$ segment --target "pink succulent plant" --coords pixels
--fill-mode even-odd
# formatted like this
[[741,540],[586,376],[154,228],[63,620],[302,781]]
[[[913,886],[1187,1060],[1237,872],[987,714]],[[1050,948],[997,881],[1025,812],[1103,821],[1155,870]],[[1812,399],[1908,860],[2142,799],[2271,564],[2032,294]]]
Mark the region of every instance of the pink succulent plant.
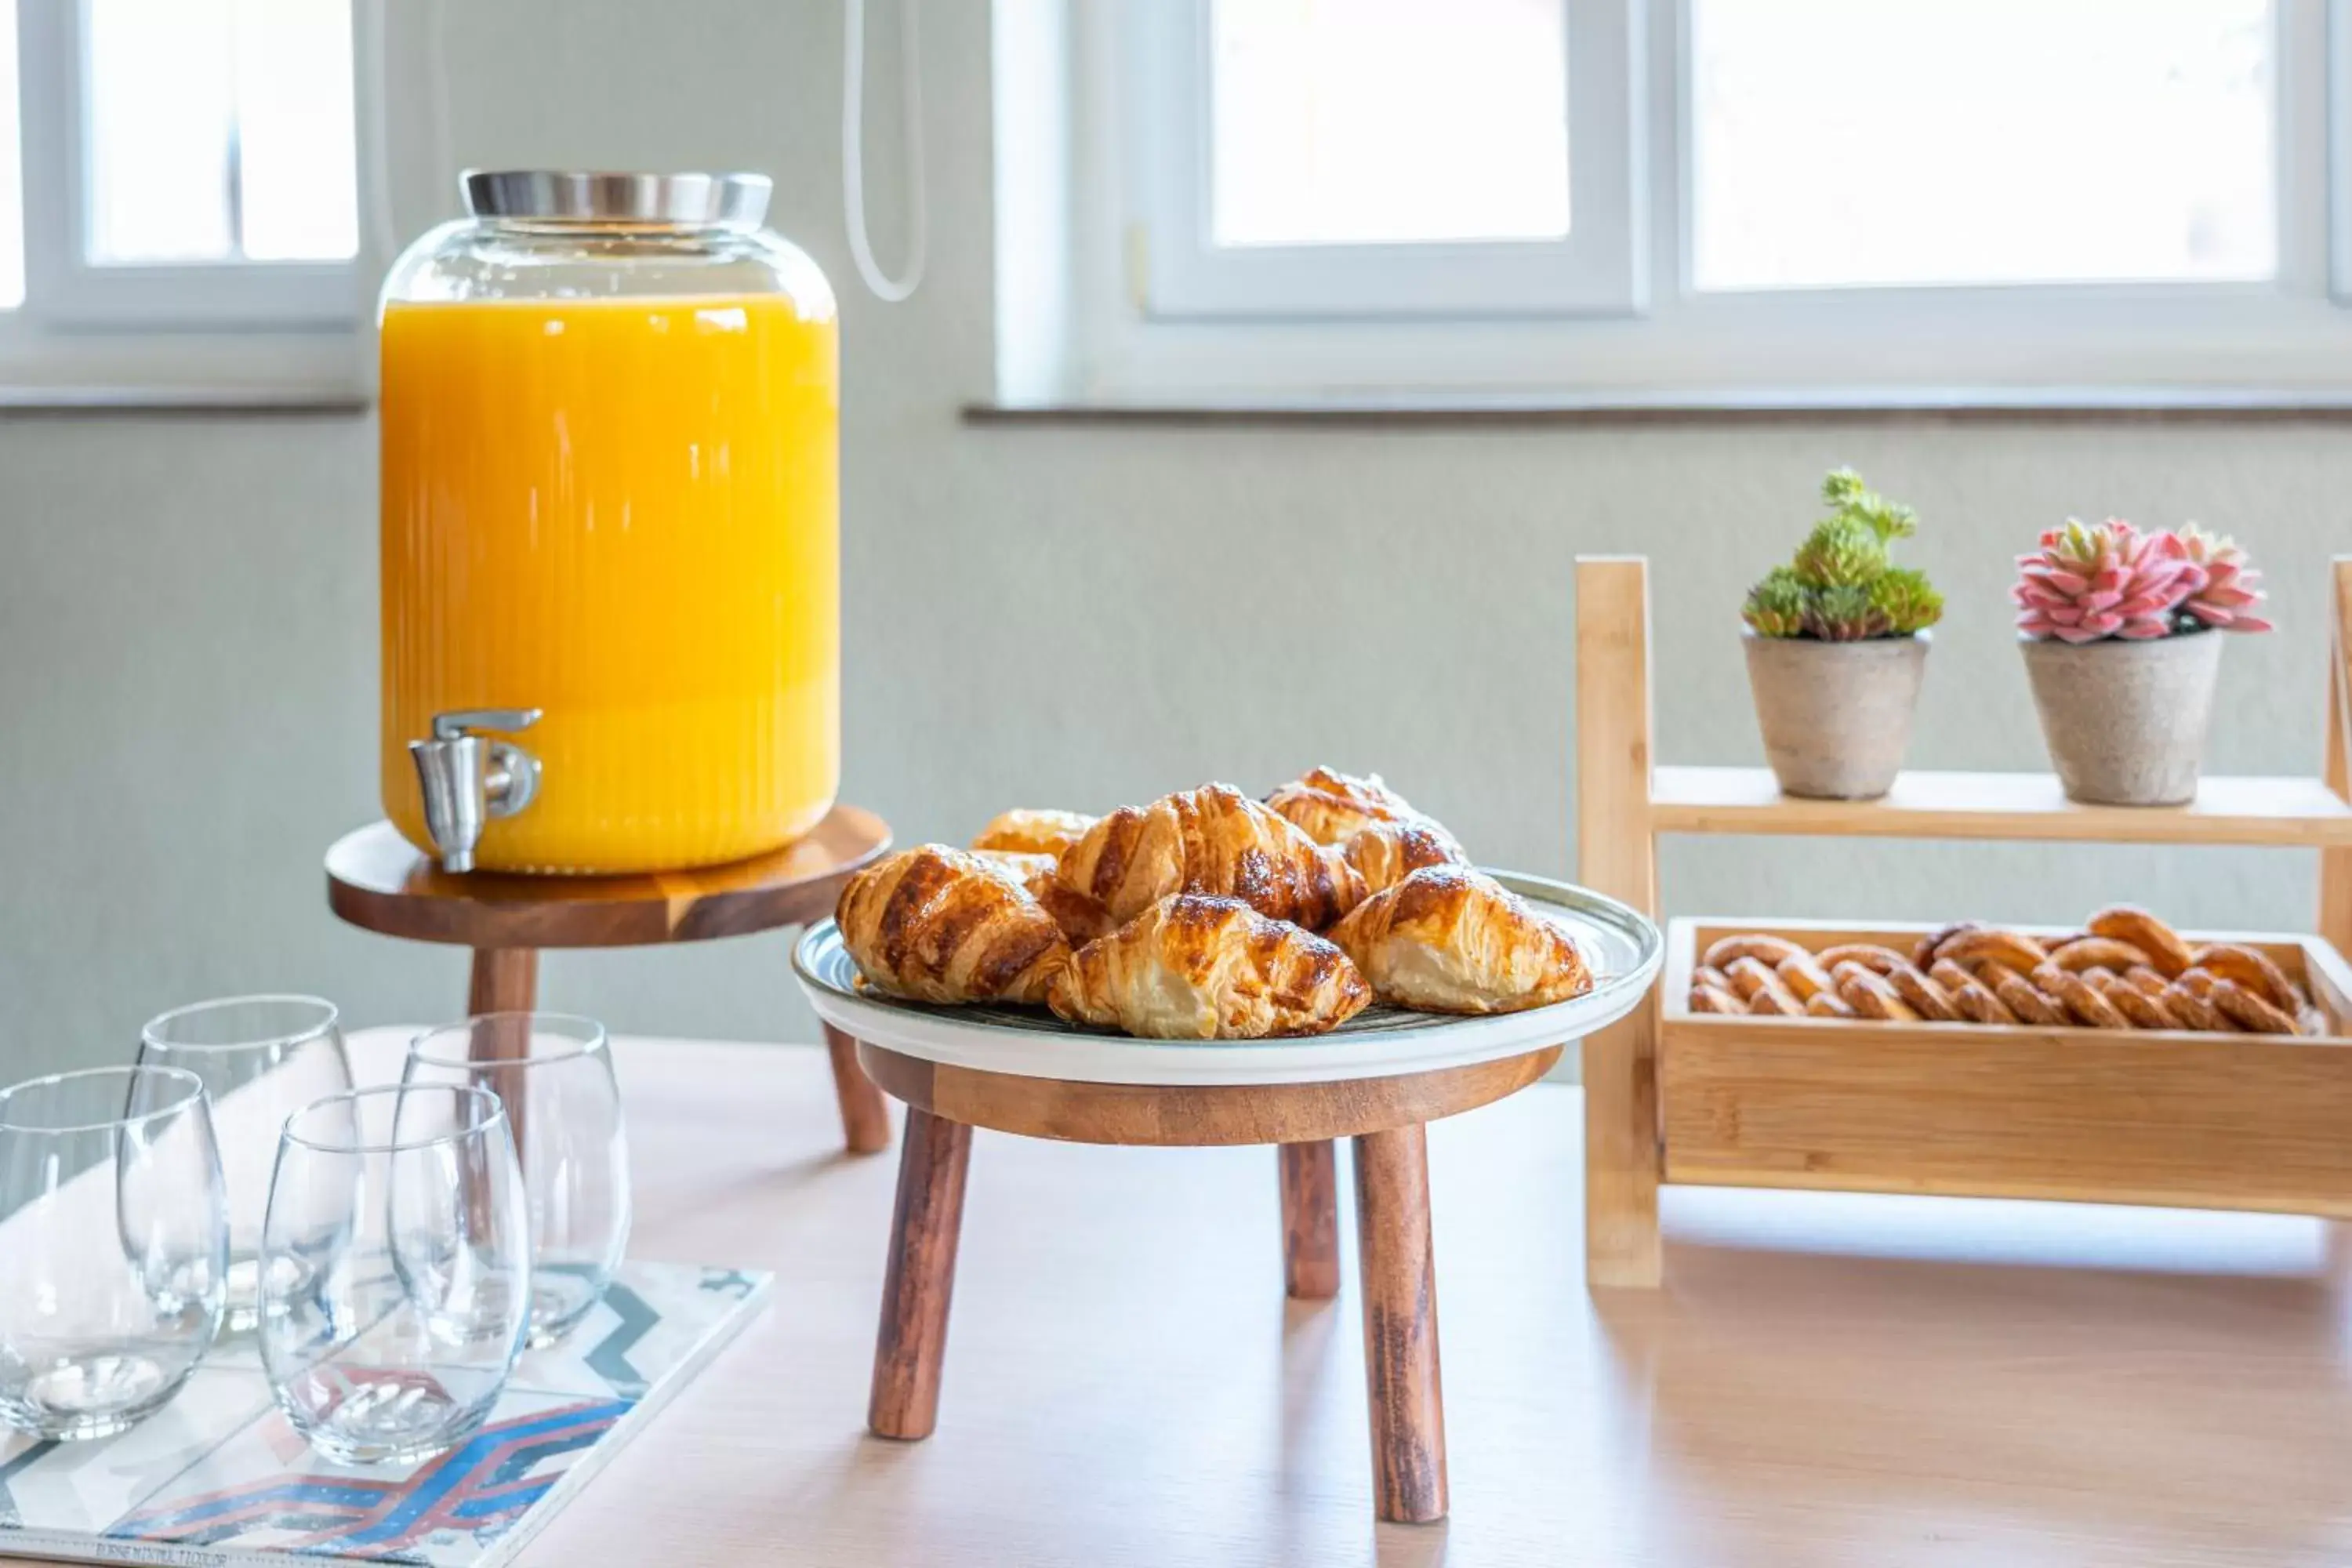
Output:
[[2209,534],[2191,522],[2178,535],[2187,558],[2203,569],[2206,582],[2181,600],[2179,610],[2210,626],[2235,631],[2260,632],[2274,629],[2271,623],[2255,613],[2267,595],[2255,586],[2261,575],[2230,537]]
[[2161,638],[2174,631],[2172,612],[2192,593],[2206,585],[2206,569],[2190,560],[2181,539],[2168,531],[2144,533],[2119,518],[2092,527],[2071,518],[2063,528],[2044,531],[2039,552],[2019,556],[2020,578],[2011,594],[2022,612],[2016,624],[2027,635],[2080,644],[2111,637],[2130,639]]

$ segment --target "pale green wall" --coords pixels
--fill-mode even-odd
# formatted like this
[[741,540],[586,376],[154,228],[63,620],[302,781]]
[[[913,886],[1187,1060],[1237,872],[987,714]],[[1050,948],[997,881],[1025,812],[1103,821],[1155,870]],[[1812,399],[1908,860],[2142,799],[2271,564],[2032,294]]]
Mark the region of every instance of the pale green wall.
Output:
[[[839,6],[831,0],[503,0],[486,7],[445,0],[456,162],[766,168],[779,174],[776,224],[818,257],[844,299],[847,787],[912,837],[961,835],[1008,803],[1097,807],[1215,775],[1259,787],[1314,761],[1381,769],[1492,861],[1570,871],[1570,558],[1580,551],[1645,551],[1654,559],[1662,755],[1684,762],[1759,759],[1730,614],[1746,579],[1788,543],[1822,468],[1848,460],[1926,514],[1918,553],[1949,594],[1913,756],[1926,765],[2036,766],[2041,749],[2001,596],[2011,553],[2066,511],[2204,521],[2250,536],[2272,570],[2283,634],[2231,646],[2212,759],[2235,771],[2304,771],[2317,766],[2326,556],[2351,547],[2352,434],[2339,425],[1717,423],[1501,432],[965,428],[956,412],[992,381],[986,6],[931,0],[924,11],[934,205],[932,279],[909,306],[881,307],[858,289],[841,237],[837,166]],[[363,417],[39,417],[0,422],[0,1076],[124,1055],[143,1016],[173,1003],[246,987],[317,988],[367,1023],[444,1016],[463,995],[459,956],[350,932],[324,911],[318,859],[326,842],[374,810],[373,437]],[[1720,841],[1669,849],[1666,896],[1685,911],[2066,918],[2105,898],[2137,898],[2198,923],[2282,926],[2309,917],[2308,855]],[[804,1039],[814,1025],[792,993],[781,938],[652,953],[551,957],[548,997],[635,1031]],[[404,132],[399,184],[408,228],[439,210],[423,132]],[[428,9],[399,7],[404,51],[423,43]],[[898,166],[882,113],[869,166]],[[879,248],[898,255],[881,173]]]

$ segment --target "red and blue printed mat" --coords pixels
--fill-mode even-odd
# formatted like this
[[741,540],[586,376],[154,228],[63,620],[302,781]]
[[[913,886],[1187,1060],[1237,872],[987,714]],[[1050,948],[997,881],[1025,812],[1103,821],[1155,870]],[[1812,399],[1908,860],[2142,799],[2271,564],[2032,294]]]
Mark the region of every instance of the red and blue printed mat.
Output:
[[412,1563],[432,1568],[497,1568],[660,1405],[756,1314],[770,1276],[732,1270],[632,1262],[624,1266],[601,1304],[561,1344],[524,1352],[490,1422],[457,1448],[413,1466],[341,1467],[314,1455],[273,1405],[250,1336],[224,1340],[166,1409],[113,1439],[64,1444],[0,1435],[0,1553],[165,1565],[267,1564],[300,1557]]

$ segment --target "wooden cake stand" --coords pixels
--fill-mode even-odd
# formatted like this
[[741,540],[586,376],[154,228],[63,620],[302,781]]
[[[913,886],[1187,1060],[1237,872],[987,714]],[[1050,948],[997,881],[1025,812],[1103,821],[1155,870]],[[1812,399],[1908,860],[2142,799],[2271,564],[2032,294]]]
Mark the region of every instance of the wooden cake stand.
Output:
[[[467,1013],[528,1011],[535,1007],[540,949],[646,946],[751,934],[786,926],[803,926],[830,915],[844,881],[889,847],[889,828],[879,817],[855,806],[837,805],[806,837],[778,851],[717,867],[641,875],[574,877],[445,872],[383,821],[338,839],[326,855],[329,907],[345,921],[379,933],[473,949]],[[880,1093],[859,1068],[853,1040],[828,1025],[826,1034],[847,1148],[853,1152],[877,1152],[889,1142],[888,1112]]]
[[1575,931],[1597,978],[1587,995],[1527,1013],[1461,1019],[1375,1008],[1328,1036],[1307,1039],[1186,1044],[1134,1040],[1075,1027],[1036,1012],[1002,1008],[932,1008],[880,996],[864,986],[830,920],[811,927],[794,949],[794,972],[827,1026],[855,1035],[864,1072],[908,1107],[868,1414],[869,1429],[883,1437],[922,1439],[935,1426],[972,1127],[1056,1141],[1157,1146],[1277,1145],[1286,1288],[1294,1299],[1330,1298],[1339,1291],[1335,1139],[1352,1140],[1363,1331],[1376,1505],[1381,1520],[1427,1523],[1445,1517],[1447,1488],[1425,1123],[1497,1100],[1538,1080],[1559,1059],[1564,1043],[1622,1018],[1641,1002],[1661,962],[1657,930],[1622,905],[1559,884],[1503,874],[1505,882]]

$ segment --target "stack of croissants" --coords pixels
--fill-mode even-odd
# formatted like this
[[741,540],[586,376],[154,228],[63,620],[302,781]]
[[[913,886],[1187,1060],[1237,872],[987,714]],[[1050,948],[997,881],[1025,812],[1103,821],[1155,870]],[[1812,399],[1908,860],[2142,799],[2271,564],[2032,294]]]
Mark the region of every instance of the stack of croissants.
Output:
[[931,1004],[1045,1005],[1066,1020],[1151,1038],[1236,1039],[1322,1034],[1377,1000],[1423,1012],[1489,1015],[1541,1006],[1585,993],[1592,984],[1582,952],[1564,931],[1468,862],[1452,835],[1380,781],[1317,768],[1261,801],[1217,783],[1095,817],[1062,810],[1014,809],[993,818],[965,850],[931,843],[889,855],[850,879],[835,907],[841,939],[868,984],[886,994]]
[[2053,940],[1968,921],[1922,936],[1907,953],[1877,943],[1846,942],[1811,951],[1781,936],[1762,932],[1728,935],[1711,943],[1694,970],[1687,1001],[1692,1013],[2270,1034],[2324,1035],[2328,1022],[2298,984],[2263,952],[2237,942],[2192,944],[2148,910],[2115,905],[2094,912],[2081,931]]

